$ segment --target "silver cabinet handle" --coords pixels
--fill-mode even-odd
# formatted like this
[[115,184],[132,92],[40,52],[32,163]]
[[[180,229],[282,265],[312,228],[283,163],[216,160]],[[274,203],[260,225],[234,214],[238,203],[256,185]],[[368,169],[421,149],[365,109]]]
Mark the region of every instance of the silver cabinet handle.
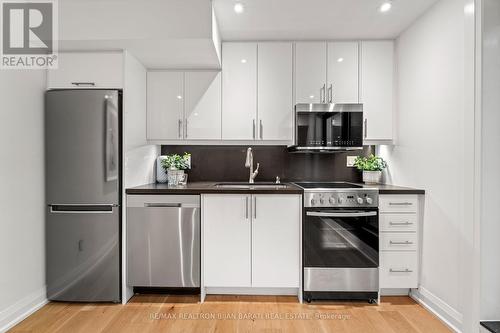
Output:
[[396,241],[392,241],[391,239],[390,244],[393,245],[411,245],[414,243],[410,241],[400,241],[402,242]]
[[178,137],[181,138],[182,138],[182,121],[180,118],[178,121]]
[[392,267],[389,271],[392,273],[410,273],[414,271],[409,269],[408,268],[402,269],[392,269]]
[[177,208],[182,207],[182,204],[180,203],[144,203],[144,207],[149,208]]
[[248,196],[246,196],[245,199],[245,218],[248,220],[249,215],[248,210]]
[[79,252],[82,252],[83,250],[83,240],[79,240],[78,243],[78,248]]
[[93,87],[95,86],[95,82],[71,82],[72,85],[77,86],[88,86]]
[[263,124],[262,120],[258,121],[260,122],[260,126],[259,130],[260,134],[260,139],[263,140]]
[[410,206],[414,204],[410,202],[409,202],[389,202],[389,205],[394,206]]
[[332,103],[333,103],[333,84],[330,84],[329,88],[328,89],[329,102]]
[[390,225],[397,226],[405,226],[413,224],[414,223],[408,222],[389,222]]
[[365,118],[364,121],[364,137],[366,140],[367,136],[367,118]]
[[257,197],[253,196],[253,201],[254,199],[253,205],[254,215],[254,219],[258,218],[257,217],[257,205],[256,198]]
[[188,121],[189,120],[185,119],[184,124],[184,138],[187,138],[188,136]]
[[323,84],[323,86],[320,90],[320,101],[321,103],[325,103],[326,99],[326,84],[327,83]]
[[253,139],[257,138],[256,137],[256,121],[257,120],[253,119]]

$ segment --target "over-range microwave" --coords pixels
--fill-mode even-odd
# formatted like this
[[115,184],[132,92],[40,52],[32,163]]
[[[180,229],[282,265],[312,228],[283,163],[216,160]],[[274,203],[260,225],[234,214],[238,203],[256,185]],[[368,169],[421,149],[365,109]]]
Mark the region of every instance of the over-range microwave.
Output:
[[325,103],[321,104],[297,104],[295,107],[295,140],[294,145],[288,147],[289,152],[318,153],[325,153],[363,149],[363,104],[344,104]]

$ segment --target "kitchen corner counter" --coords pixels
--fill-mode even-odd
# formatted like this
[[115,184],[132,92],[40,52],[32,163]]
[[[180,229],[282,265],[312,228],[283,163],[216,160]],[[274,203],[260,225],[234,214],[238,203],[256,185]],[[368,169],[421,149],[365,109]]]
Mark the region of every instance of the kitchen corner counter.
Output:
[[426,190],[398,186],[386,184],[365,184],[361,183],[358,185],[362,185],[365,188],[371,188],[378,189],[380,195],[386,195],[390,194],[399,195],[424,195]]
[[126,189],[126,194],[133,195],[150,195],[169,194],[192,195],[209,193],[228,194],[248,194],[246,193],[255,194],[301,194],[303,193],[302,189],[291,183],[281,183],[281,185],[287,185],[287,188],[252,188],[248,189],[238,188],[222,188],[214,186],[219,182],[191,182],[184,186],[174,187],[170,187],[166,184],[156,183],[149,184]]

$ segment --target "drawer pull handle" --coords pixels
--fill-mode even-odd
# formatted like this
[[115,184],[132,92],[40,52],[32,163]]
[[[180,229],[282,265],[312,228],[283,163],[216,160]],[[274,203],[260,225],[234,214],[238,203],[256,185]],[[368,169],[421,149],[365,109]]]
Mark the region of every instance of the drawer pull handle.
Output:
[[411,273],[414,271],[409,269],[408,268],[402,269],[392,269],[392,267],[389,271],[392,273]]
[[410,206],[414,204],[410,202],[409,202],[389,202],[389,205],[398,206]]
[[393,226],[404,226],[411,225],[414,223],[408,222],[390,222],[389,224]]
[[95,83],[93,82],[71,82],[72,85],[77,86],[91,86],[91,87],[95,86]]
[[411,245],[414,243],[411,241],[392,241],[391,239],[390,244],[393,245]]

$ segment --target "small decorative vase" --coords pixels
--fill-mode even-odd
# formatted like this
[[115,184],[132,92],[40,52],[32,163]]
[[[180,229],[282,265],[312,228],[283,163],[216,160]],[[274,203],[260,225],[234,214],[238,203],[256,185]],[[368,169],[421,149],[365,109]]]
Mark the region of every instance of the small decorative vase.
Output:
[[179,182],[183,180],[184,178],[184,170],[170,169],[167,171],[168,185],[168,186],[175,187],[179,186]]
[[380,183],[381,179],[382,173],[381,171],[363,171],[363,179],[364,183],[369,184],[375,184]]
[[157,158],[156,167],[156,179],[158,183],[167,183],[168,180],[167,173],[163,167],[161,162],[164,158],[165,160],[165,156],[160,156]]

